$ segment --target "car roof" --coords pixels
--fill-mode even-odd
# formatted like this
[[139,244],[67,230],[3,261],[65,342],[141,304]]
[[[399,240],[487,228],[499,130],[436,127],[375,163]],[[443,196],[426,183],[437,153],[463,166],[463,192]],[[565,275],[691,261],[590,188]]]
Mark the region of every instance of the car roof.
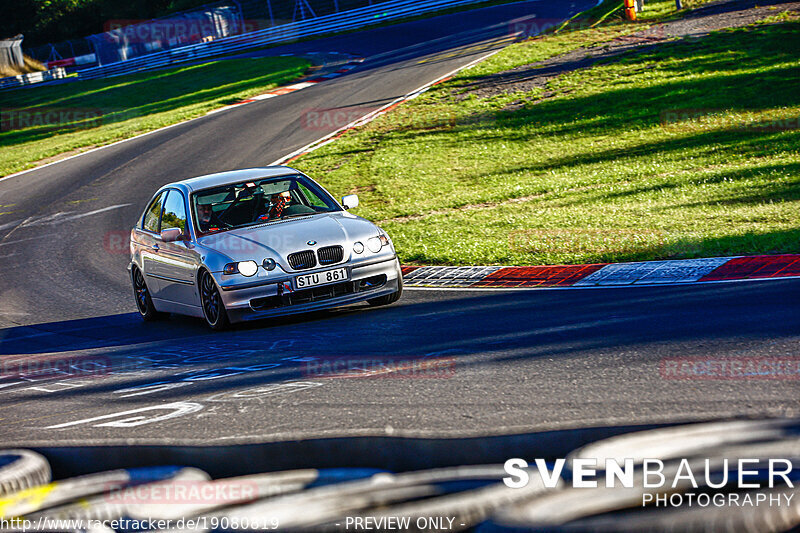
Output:
[[267,167],[244,169],[228,171],[196,177],[174,182],[164,186],[163,188],[179,188],[189,193],[213,187],[259,179],[284,175],[292,175],[300,173],[297,170],[287,166],[271,166]]

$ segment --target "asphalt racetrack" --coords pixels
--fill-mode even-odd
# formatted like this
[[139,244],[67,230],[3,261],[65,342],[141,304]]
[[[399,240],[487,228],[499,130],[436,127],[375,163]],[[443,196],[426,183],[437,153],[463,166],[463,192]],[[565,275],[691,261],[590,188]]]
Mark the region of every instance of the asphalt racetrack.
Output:
[[[114,244],[127,233],[153,192],[164,183],[223,170],[267,165],[328,132],[304,126],[299,116],[307,109],[346,108],[364,114],[506,44],[510,20],[535,13],[542,18],[564,18],[594,3],[523,2],[278,48],[270,53],[339,52],[367,58],[361,66],[345,76],[290,94],[215,114],[1,181],[0,204],[15,204],[13,213],[0,215],[0,351],[4,367],[0,381],[0,444],[137,442],[230,443],[242,438],[273,439],[340,434],[474,435],[581,426],[693,420],[744,415],[797,416],[800,405],[797,380],[755,375],[736,379],[678,379],[670,371],[684,358],[777,360],[797,357],[800,334],[800,279],[629,288],[519,291],[409,290],[398,304],[385,308],[357,306],[305,316],[248,324],[220,334],[208,332],[199,320],[176,317],[162,323],[144,324],[136,314],[127,273],[127,247]],[[66,361],[79,371],[33,380],[23,371],[30,360],[61,365]],[[347,373],[329,372],[342,363]]]

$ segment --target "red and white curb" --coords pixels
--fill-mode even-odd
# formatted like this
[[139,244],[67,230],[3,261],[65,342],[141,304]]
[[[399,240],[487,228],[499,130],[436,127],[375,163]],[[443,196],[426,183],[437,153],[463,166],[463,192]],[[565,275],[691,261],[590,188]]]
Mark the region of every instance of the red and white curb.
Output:
[[354,58],[333,72],[304,81],[289,85],[279,87],[270,91],[238,102],[233,104],[209,111],[206,116],[229,110],[254,102],[268,99],[294,92],[310,87],[322,82],[342,76],[358,66],[366,59],[364,58]]
[[404,283],[406,287],[462,288],[530,288],[632,286],[693,283],[704,282],[781,278],[800,277],[800,254],[772,255],[636,262],[625,263],[513,267],[503,266],[450,267],[446,266],[403,266]]

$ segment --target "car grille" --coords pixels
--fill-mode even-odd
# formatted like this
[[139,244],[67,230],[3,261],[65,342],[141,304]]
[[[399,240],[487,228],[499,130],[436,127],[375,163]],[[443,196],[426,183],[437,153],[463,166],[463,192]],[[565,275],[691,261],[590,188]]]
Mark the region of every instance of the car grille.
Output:
[[334,298],[345,295],[375,290],[384,286],[387,281],[387,276],[382,274],[353,282],[351,281],[317,287],[298,291],[281,293],[279,288],[279,295],[252,299],[249,304],[254,311],[264,311],[281,307],[309,303]]
[[295,292],[288,294],[289,305],[294,305],[308,303],[337,297],[353,293],[354,289],[352,282],[344,282],[342,283],[334,284],[317,287],[310,289]]
[[316,258],[313,251],[309,250],[294,253],[288,255],[288,262],[293,269],[298,270],[310,269],[316,266]]
[[317,253],[320,265],[328,265],[337,263],[343,260],[344,251],[342,246],[337,245],[333,246],[323,247],[319,249]]

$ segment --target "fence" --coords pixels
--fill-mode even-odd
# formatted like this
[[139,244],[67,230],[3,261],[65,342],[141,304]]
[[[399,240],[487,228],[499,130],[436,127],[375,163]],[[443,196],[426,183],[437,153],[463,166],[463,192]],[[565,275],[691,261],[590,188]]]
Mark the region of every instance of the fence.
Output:
[[23,75],[0,78],[0,89],[4,89],[24,86],[45,81],[50,81],[66,77],[66,70],[60,67],[46,71],[32,73]]
[[122,75],[140,71],[163,67],[178,63],[202,59],[256,47],[286,43],[309,37],[361,28],[366,25],[413,16],[451,7],[479,3],[485,0],[393,0],[364,7],[279,25],[238,35],[180,47],[102,66],[84,69],[79,74],[81,78],[87,79]]

